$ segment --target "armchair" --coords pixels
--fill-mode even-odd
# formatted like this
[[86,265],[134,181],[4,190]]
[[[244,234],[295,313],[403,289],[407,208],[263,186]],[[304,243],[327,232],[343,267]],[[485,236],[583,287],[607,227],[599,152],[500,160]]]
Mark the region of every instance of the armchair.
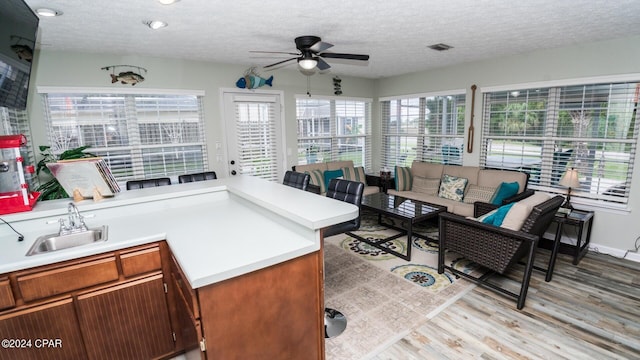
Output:
[[[325,196],[338,200],[348,202],[360,207],[364,190],[364,184],[360,182],[333,178],[330,182]],[[339,335],[345,330],[347,323],[347,319],[340,311],[330,308],[325,308],[324,320],[325,324],[325,338],[331,338]],[[323,236],[327,237],[350,231],[357,230],[360,226],[360,214],[356,219],[330,226],[324,229]]]
[[[556,196],[533,207],[520,230],[516,231],[484,223],[449,213],[440,214],[439,225],[440,238],[439,243],[438,273],[443,273],[446,269],[458,277],[462,276],[480,285],[517,299],[517,309],[523,309],[535,258],[535,253],[539,239],[553,220],[556,212],[565,199],[561,196]],[[496,273],[503,274],[513,265],[525,257],[525,267],[519,293],[509,291],[487,280]],[[452,251],[490,270],[482,276],[476,277],[462,272],[444,263],[445,251]]]
[[138,189],[163,186],[171,185],[171,180],[167,177],[162,177],[164,178],[159,178],[139,180],[131,180],[126,182],[126,186],[127,190],[131,190]]
[[310,174],[301,173],[289,170],[285,172],[283,184],[289,186],[306,191],[308,187],[310,179]]
[[208,171],[206,172],[197,173],[189,174],[179,175],[178,179],[180,184],[185,183],[200,181],[211,180],[217,179],[217,175],[216,175],[215,171]]

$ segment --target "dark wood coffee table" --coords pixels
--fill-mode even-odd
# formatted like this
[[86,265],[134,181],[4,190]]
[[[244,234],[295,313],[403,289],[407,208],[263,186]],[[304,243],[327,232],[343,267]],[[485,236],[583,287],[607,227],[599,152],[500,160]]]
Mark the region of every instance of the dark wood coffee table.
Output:
[[[419,237],[431,241],[437,241],[412,231],[415,224],[423,222],[438,216],[439,213],[446,211],[447,207],[418,201],[398,196],[390,195],[381,192],[364,196],[362,201],[361,208],[370,210],[378,214],[378,223],[386,227],[399,231],[400,233],[386,238],[373,240],[365,238],[351,232],[347,232],[347,235],[410,262],[413,236]],[[407,253],[403,254],[393,250],[383,244],[406,235],[407,237]],[[400,219],[408,224],[406,229],[382,221],[383,215],[387,217]]]

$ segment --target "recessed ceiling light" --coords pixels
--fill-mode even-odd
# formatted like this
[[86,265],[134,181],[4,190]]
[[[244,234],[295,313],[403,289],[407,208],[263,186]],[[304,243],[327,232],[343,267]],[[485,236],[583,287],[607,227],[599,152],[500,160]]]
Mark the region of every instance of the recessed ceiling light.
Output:
[[438,51],[444,51],[453,48],[452,46],[445,44],[441,43],[437,43],[439,44],[436,44],[428,46],[431,49]]
[[36,8],[36,13],[41,16],[46,17],[53,17],[62,15],[63,13],[60,11],[48,8],[38,8],[37,10]]
[[181,0],[158,0],[158,2],[164,5],[170,5],[179,1]]
[[157,20],[152,20],[154,21],[144,21],[143,23],[152,29],[155,30],[168,26],[169,25],[165,22]]

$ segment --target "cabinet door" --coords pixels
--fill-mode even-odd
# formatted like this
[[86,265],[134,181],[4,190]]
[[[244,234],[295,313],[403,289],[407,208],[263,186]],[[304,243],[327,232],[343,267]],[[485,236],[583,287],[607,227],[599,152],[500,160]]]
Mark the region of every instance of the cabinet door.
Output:
[[27,359],[31,360],[46,359],[85,359],[86,357],[78,323],[71,297],[62,300],[13,312],[0,316],[0,338],[3,342],[0,352],[0,359],[14,360]]
[[105,289],[86,293],[77,297],[78,316],[89,359],[149,359],[171,354],[174,350],[174,344],[162,274],[158,274]]

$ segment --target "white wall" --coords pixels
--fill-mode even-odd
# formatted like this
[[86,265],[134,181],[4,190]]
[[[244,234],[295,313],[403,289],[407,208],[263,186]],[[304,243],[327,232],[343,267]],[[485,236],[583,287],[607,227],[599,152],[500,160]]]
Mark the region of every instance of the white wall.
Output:
[[[226,173],[226,159],[216,163],[217,153],[214,145],[217,141],[226,146],[220,100],[220,89],[233,89],[240,91],[235,85],[236,81],[243,76],[247,67],[234,65],[164,58],[60,52],[46,51],[37,52],[34,64],[34,71],[30,86],[29,113],[35,146],[49,143],[47,142],[41,97],[36,93],[37,86],[100,87],[105,87],[117,90],[132,85],[111,84],[110,72],[100,69],[109,65],[126,64],[139,66],[149,70],[144,76],[146,80],[134,86],[138,88],[205,90],[204,105],[206,136],[209,144],[208,153],[210,168],[223,177]],[[295,117],[295,95],[305,95],[307,91],[307,77],[301,74],[294,65],[281,70],[261,73],[264,78],[274,74],[273,87],[264,86],[259,90],[275,90],[284,92],[284,104],[286,143],[292,155],[286,159],[289,168],[297,163],[297,123]],[[374,80],[341,76],[342,82],[343,97],[355,97],[374,98]],[[314,74],[310,79],[310,94],[317,96],[333,95],[333,74]]]
[[[342,77],[343,96],[374,98],[373,117],[374,121],[373,172],[379,170],[380,126],[377,98],[383,97],[458,89],[467,89],[467,102],[470,108],[471,99],[469,87],[473,84],[481,87],[621,74],[640,73],[640,36],[629,38],[581,45],[465,64],[377,80]],[[121,64],[137,65],[147,69],[146,80],[135,86],[143,88],[193,89],[206,91],[204,103],[207,138],[210,144],[225,143],[219,96],[221,88],[234,88],[238,78],[243,75],[246,67],[242,66],[174,59],[58,52],[44,50],[36,54],[29,109],[35,146],[47,143],[41,101],[35,92],[37,86],[79,86],[120,88],[121,84],[111,84],[109,74],[100,68],[108,65]],[[628,249],[633,249],[634,241],[640,234],[640,225],[634,219],[640,206],[640,190],[632,191],[628,213],[615,213],[604,210],[596,210],[592,239],[601,251],[611,251],[619,255]],[[274,71],[274,90],[284,91],[286,142],[293,155],[286,160],[289,166],[296,164],[296,144],[295,95],[307,93],[307,78],[295,70]],[[478,147],[481,130],[481,98],[479,89],[476,93],[475,120],[475,148],[473,154],[464,153],[464,165],[478,165]],[[311,94],[316,95],[333,95],[332,74],[311,76]],[[225,175],[226,159],[217,163],[215,146],[209,146],[210,169]],[[640,189],[640,166],[635,163],[632,189]],[[467,127],[471,111],[467,110]]]
[[[584,44],[577,46],[535,52],[511,57],[493,59],[382,79],[377,82],[377,97],[393,96],[467,88],[467,106],[471,108],[471,84],[477,84],[474,123],[475,132],[474,152],[470,154],[465,152],[463,160],[465,165],[478,165],[482,115],[482,100],[480,92],[481,87],[605,76],[640,73],[640,36],[630,38]],[[594,223],[591,241],[600,251],[622,256],[626,250],[634,249],[634,242],[640,235],[640,226],[638,214],[640,207],[640,163],[636,157],[628,212],[614,212],[602,209],[595,209]],[[466,117],[466,130],[469,126],[470,108]],[[640,77],[634,80],[640,81]]]

